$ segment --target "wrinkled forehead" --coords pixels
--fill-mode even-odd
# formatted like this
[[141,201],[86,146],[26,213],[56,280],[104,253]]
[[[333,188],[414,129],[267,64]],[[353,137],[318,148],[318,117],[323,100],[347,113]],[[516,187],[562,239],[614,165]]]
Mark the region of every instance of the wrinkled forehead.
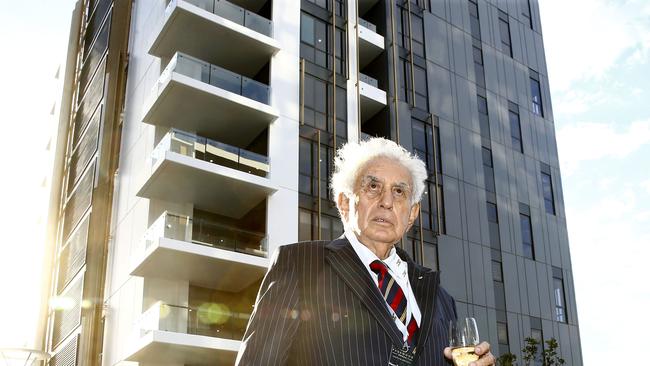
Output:
[[362,165],[357,174],[356,185],[358,187],[364,182],[375,181],[392,186],[399,185],[408,187],[412,187],[412,178],[409,170],[395,159],[380,156],[372,159]]

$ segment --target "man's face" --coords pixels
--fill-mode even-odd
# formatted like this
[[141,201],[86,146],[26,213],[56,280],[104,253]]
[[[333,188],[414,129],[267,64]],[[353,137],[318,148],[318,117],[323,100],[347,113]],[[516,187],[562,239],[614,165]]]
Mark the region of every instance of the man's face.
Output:
[[368,162],[362,169],[355,184],[355,192],[356,204],[350,205],[350,201],[346,196],[339,197],[339,206],[345,218],[349,217],[351,226],[363,244],[370,245],[393,246],[411,226],[418,214],[419,204],[411,205],[412,191],[413,187],[409,171],[395,160],[383,157],[379,157]]

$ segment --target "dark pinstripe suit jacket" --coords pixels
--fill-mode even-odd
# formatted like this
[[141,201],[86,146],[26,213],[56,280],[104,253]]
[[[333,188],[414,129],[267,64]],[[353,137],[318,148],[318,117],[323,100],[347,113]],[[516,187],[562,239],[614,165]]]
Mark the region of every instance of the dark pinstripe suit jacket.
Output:
[[[387,309],[386,304],[377,287],[347,239],[343,237],[330,242],[304,242],[280,247],[261,286],[256,305],[244,337],[238,356],[238,365],[388,365],[392,345],[401,350],[403,345],[402,334],[395,325]],[[415,365],[449,365],[442,354],[447,342],[447,325],[449,320],[456,318],[454,299],[439,284],[439,274],[415,263],[402,251],[398,249],[398,255],[407,262],[410,282],[422,314],[421,324],[415,349]]]

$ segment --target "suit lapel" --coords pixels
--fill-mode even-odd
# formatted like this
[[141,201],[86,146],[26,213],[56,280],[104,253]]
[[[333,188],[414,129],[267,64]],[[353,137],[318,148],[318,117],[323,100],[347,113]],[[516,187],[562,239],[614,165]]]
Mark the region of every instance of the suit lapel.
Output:
[[416,361],[421,352],[426,341],[432,332],[431,328],[433,319],[435,312],[436,296],[439,283],[439,273],[427,268],[418,265],[414,262],[402,251],[398,249],[398,254],[404,260],[408,262],[409,281],[420,310],[422,317],[416,344]]
[[386,332],[396,346],[401,348],[403,343],[403,335],[396,326],[386,307],[386,302],[378,290],[377,286],[372,279],[354,250],[348,240],[343,237],[329,243],[326,247],[330,249],[326,255],[326,259],[334,270],[368,309],[369,313],[373,316]]

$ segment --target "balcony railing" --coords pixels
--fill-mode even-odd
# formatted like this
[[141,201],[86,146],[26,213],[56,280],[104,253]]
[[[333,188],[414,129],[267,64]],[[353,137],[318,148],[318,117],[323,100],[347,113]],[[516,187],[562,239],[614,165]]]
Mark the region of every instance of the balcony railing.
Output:
[[[249,78],[181,53],[177,52],[163,71],[157,83],[154,87],[160,89],[171,76],[171,72],[175,72],[231,92],[257,101],[262,103],[269,104],[270,98],[270,88],[269,86]],[[153,93],[153,96],[159,96],[158,92]]]
[[213,140],[175,129],[171,129],[161,140],[152,153],[153,163],[164,157],[166,151],[170,151],[197,159],[246,172],[257,176],[266,177],[269,171],[269,166],[268,157]]
[[[198,7],[250,29],[267,36],[272,37],[273,31],[273,25],[272,21],[236,5],[224,0],[184,0],[187,2]],[[166,12],[171,12],[175,5],[176,0],[172,0],[168,5]]]
[[237,340],[241,340],[245,330],[245,326],[251,314],[232,312],[225,304],[205,304],[197,308],[173,305],[158,301],[142,314],[135,324],[135,329],[141,335],[154,330],[214,337]]
[[360,80],[376,88],[378,88],[378,80],[362,73],[359,73]]
[[373,24],[363,19],[359,18],[359,24],[372,31],[376,33],[377,31],[377,27]]
[[248,231],[235,228],[202,218],[197,218],[193,219],[187,216],[173,214],[165,211],[149,228],[145,233],[143,238],[144,252],[161,238],[174,239],[206,246],[249,254],[263,257],[267,257],[267,244],[266,237],[261,233]]

